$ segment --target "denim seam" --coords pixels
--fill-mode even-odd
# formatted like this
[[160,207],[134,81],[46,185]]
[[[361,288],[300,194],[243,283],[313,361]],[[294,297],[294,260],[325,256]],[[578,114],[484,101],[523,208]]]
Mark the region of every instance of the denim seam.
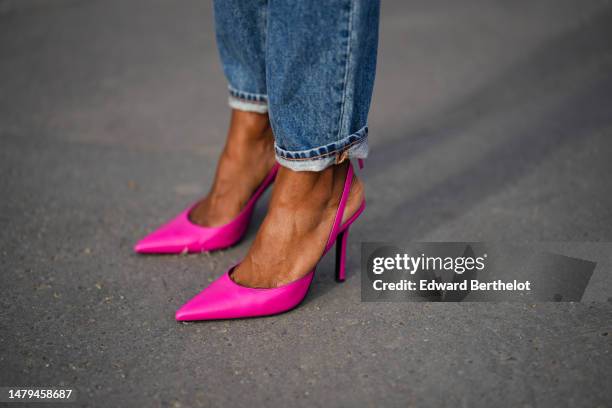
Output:
[[[280,154],[279,155],[282,159],[289,161],[307,161],[324,159],[329,157],[337,153],[341,150],[347,150],[355,145],[365,142],[365,139],[360,139],[349,144],[340,149],[327,153],[312,157],[304,158],[291,158],[284,156]],[[278,154],[278,150],[277,153]]]
[[[264,34],[265,38],[264,47],[265,75],[264,76],[266,84],[266,90],[269,89],[271,70],[269,66],[269,62],[270,47],[268,39],[269,35],[270,20],[269,15],[269,0],[267,6],[268,11],[266,14],[266,18]],[[268,108],[268,119],[274,135],[274,139],[276,140],[276,136],[275,131],[276,124],[274,118],[274,112]]]
[[267,103],[268,98],[266,94],[248,93],[250,92],[241,91],[236,89],[231,86],[228,86],[228,89],[231,96],[237,99],[240,99],[246,102],[257,103]]
[[368,129],[366,125],[365,127],[341,140],[327,145],[338,144],[356,134],[363,131],[363,136],[356,140],[340,147],[329,152],[324,153],[311,157],[299,157],[297,158],[287,157],[287,153],[294,154],[309,152],[321,149],[323,146],[316,148],[311,149],[304,151],[298,151],[290,152],[280,148],[275,143],[275,151],[277,155],[285,160],[290,161],[304,161],[322,159],[332,156],[347,150],[356,145],[365,142],[367,139],[368,133]]
[[342,126],[344,119],[346,101],[347,83],[348,81],[351,51],[352,21],[353,17],[353,1],[349,0],[348,18],[347,35],[346,39],[347,39],[346,53],[345,68],[343,82],[342,98],[341,107],[340,113],[338,121],[338,128],[337,137],[339,137],[343,127]]
[[265,7],[260,7],[262,17],[264,20],[264,28],[261,34],[262,35],[263,47],[262,47],[264,55],[264,88],[267,90],[268,79],[267,74],[268,66],[267,68],[268,54],[268,36],[269,14],[268,10],[269,6],[267,3]]

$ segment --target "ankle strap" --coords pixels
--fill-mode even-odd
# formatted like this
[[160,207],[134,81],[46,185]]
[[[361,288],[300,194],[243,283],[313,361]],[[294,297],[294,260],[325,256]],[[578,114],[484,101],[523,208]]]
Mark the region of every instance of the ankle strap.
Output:
[[335,216],[333,225],[329,235],[325,250],[329,250],[334,243],[334,240],[338,233],[338,229],[340,228],[343,216],[350,192],[353,177],[354,173],[353,167],[351,162],[349,160],[347,175],[345,181],[343,190],[340,202]]

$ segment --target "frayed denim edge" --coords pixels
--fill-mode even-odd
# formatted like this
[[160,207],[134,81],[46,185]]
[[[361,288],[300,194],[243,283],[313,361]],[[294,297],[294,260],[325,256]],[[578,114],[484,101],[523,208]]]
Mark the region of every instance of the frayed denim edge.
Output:
[[347,159],[366,159],[369,152],[367,137],[361,140],[347,149],[339,151],[334,155],[309,159],[287,159],[282,157],[276,152],[276,159],[279,164],[294,171],[321,171],[337,163],[337,157],[342,155]]
[[366,125],[355,132],[337,141],[316,147],[304,150],[287,150],[279,146],[278,143],[275,143],[275,151],[277,155],[289,161],[298,160],[304,160],[319,159],[331,156],[336,156],[356,144],[367,138],[368,134],[368,126]]
[[229,105],[231,108],[243,111],[260,113],[264,113],[268,112],[267,95],[242,91],[235,88],[228,84],[229,100]]
[[233,109],[249,112],[264,113],[268,113],[268,108],[267,103],[263,102],[259,102],[247,101],[231,96],[230,96],[228,100],[229,106]]

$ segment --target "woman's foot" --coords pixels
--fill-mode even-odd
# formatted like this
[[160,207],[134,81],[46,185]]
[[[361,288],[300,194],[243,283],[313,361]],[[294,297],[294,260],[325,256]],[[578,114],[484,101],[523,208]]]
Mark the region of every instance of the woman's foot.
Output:
[[189,217],[192,222],[201,226],[212,227],[220,226],[228,223],[236,217],[244,207],[253,193],[265,178],[275,162],[272,132],[267,114],[263,114],[233,110],[225,147],[219,159],[213,184],[207,196],[198,203],[192,210]]
[[[271,288],[281,286],[294,281],[306,275],[316,266],[324,251],[340,201],[348,168],[348,162],[328,168],[321,172],[297,172],[281,167],[277,176],[267,215],[245,259],[232,273],[232,280],[243,286],[257,288]],[[364,197],[363,184],[354,176],[343,219],[343,223],[359,209]]]

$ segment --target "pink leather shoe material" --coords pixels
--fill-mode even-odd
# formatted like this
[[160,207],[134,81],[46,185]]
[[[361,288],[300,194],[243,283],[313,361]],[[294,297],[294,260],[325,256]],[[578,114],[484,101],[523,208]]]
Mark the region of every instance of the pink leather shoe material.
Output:
[[247,229],[256,203],[267,188],[272,184],[278,171],[279,165],[275,164],[266,177],[254,193],[240,213],[234,220],[222,226],[214,227],[204,227],[190,222],[189,215],[195,204],[183,211],[179,215],[139,241],[134,248],[135,252],[143,254],[173,254],[187,252],[191,253],[196,252],[211,251],[226,248],[238,242],[243,236]]
[[[176,313],[176,320],[183,321],[229,319],[274,315],[288,311],[297,306],[305,297],[313,279],[316,268],[300,279],[283,286],[275,288],[250,288],[238,285],[231,278],[231,274],[237,264],[179,309]],[[353,168],[350,164],[341,199],[325,249],[323,256],[328,252],[337,240],[339,259],[337,256],[336,272],[338,280],[344,280],[345,270],[346,235],[351,224],[358,218],[365,208],[365,199],[356,213],[343,224],[341,222],[348,198],[353,175]]]
[[208,320],[242,318],[263,316],[276,314],[293,308],[299,304],[306,294],[314,275],[314,271],[300,279],[282,287],[270,289],[250,288],[238,285],[229,277],[235,266],[216,280],[177,311],[175,316],[178,321]]

